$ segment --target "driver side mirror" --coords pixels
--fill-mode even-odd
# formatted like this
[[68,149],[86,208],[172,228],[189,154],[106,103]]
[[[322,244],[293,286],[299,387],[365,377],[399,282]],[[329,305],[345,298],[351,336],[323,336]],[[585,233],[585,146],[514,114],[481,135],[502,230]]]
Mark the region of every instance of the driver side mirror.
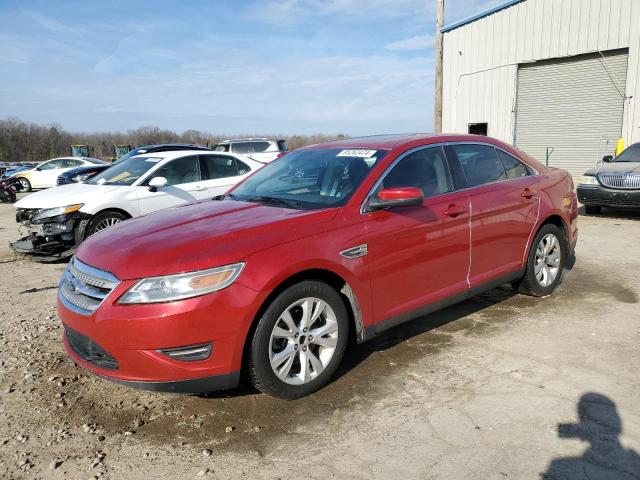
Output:
[[164,177],[155,177],[150,180],[149,184],[149,191],[152,192],[157,192],[158,188],[166,186],[168,182],[166,178]]
[[611,155],[607,155],[602,158],[602,160],[603,162],[608,163],[612,162],[614,157]]
[[368,205],[368,210],[371,211],[379,210],[393,207],[408,206],[414,206],[422,204],[424,197],[421,189],[414,187],[403,187],[401,188],[394,188],[384,189],[378,192],[378,194],[370,199]]

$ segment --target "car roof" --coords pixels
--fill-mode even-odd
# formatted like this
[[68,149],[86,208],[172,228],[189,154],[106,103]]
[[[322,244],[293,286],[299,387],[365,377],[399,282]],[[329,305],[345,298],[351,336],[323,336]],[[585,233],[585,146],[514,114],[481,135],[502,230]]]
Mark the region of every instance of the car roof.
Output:
[[[144,149],[149,151],[171,151],[172,149],[179,150],[200,150],[198,151],[207,150],[212,150],[209,148],[194,144],[174,143],[176,144],[156,144],[148,145],[137,147],[132,150]],[[152,152],[145,152],[150,153]]]
[[191,155],[213,154],[233,157],[244,162],[250,161],[256,164],[261,164],[259,162],[249,159],[244,156],[234,154],[230,152],[216,152],[212,150],[178,150],[174,151],[151,152],[135,155],[135,157],[156,158],[162,158],[163,161],[173,159],[179,157]]
[[218,143],[218,145],[221,144],[233,143],[248,142],[266,142],[264,141],[271,142],[285,141],[284,140],[278,139],[272,139],[264,137],[259,137],[257,138],[249,138],[229,139],[225,140]]
[[463,141],[493,143],[497,143],[497,140],[484,136],[465,134],[437,134],[415,133],[407,134],[389,134],[358,137],[332,141],[305,147],[309,149],[324,148],[362,148],[390,150],[397,147],[414,144],[425,144],[445,142]]

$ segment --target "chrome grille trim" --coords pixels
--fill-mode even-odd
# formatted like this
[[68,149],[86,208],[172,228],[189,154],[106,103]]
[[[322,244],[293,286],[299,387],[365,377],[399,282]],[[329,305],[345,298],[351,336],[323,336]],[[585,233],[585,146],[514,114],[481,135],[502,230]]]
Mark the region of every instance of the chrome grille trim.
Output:
[[601,184],[606,187],[618,189],[640,189],[640,174],[622,173],[602,173],[598,175],[598,179]]
[[118,278],[108,272],[100,270],[85,264],[73,257],[66,269],[61,279],[58,290],[58,295],[61,302],[68,308],[73,311],[82,315],[89,315],[94,312],[120,282]]

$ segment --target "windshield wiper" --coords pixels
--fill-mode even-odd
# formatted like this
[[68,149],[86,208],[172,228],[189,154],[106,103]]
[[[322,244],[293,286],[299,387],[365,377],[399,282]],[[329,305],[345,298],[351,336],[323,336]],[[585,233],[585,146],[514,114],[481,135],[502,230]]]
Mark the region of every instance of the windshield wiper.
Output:
[[299,209],[299,202],[292,200],[287,200],[275,197],[265,196],[251,196],[243,199],[241,199],[250,202],[258,202],[262,203],[275,205],[282,206],[286,208],[290,208]]

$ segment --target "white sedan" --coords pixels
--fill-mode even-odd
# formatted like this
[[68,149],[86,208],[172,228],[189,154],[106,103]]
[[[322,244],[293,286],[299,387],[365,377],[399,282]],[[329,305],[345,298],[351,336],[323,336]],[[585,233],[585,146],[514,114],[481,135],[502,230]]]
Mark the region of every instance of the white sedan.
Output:
[[50,188],[56,186],[58,176],[67,171],[78,167],[109,163],[101,160],[87,157],[61,157],[48,160],[28,170],[24,170],[16,173],[11,177],[17,178],[25,191],[30,191],[36,189]]
[[223,194],[264,164],[234,155],[212,152],[183,150],[137,155],[113,166],[93,177],[88,182],[65,185],[28,195],[15,204],[17,211],[16,218],[26,236],[11,245],[16,251],[50,257],[71,250],[87,237],[124,220],[166,208],[214,197]]

